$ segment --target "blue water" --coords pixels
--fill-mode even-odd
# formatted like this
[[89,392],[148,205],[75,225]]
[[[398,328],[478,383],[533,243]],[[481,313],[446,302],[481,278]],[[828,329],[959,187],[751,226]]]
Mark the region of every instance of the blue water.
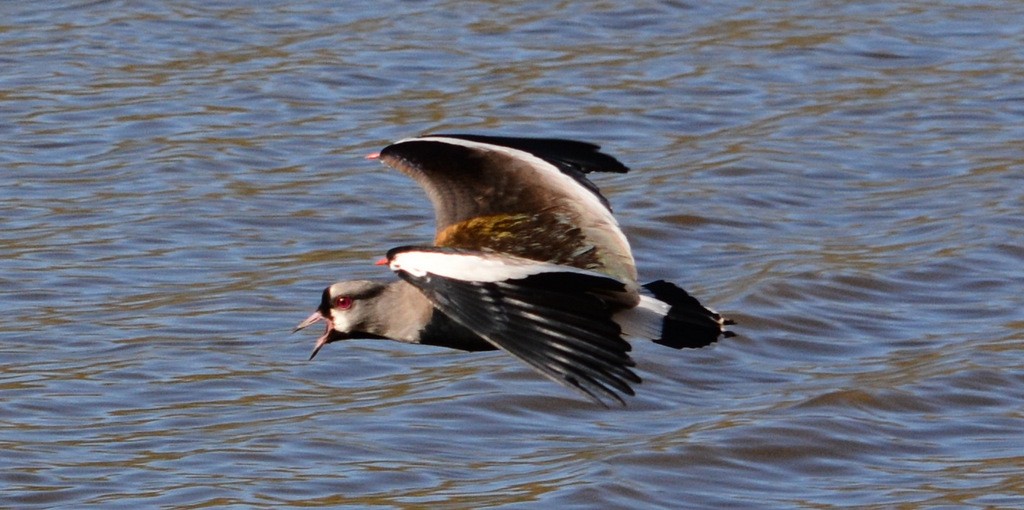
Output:
[[[1015,2],[929,3],[522,3],[425,1],[372,3],[112,2],[0,5],[0,431],[0,507],[103,507],[657,508],[1024,507],[1024,269],[1024,70],[1024,8]],[[315,334],[288,334],[316,305],[323,287],[339,279],[392,276],[372,263],[391,247],[431,240],[434,220],[423,192],[398,173],[362,158],[392,141],[431,131],[570,137],[597,142],[632,168],[628,175],[596,176],[634,247],[643,280],[672,279],[738,322],[738,336],[701,350],[675,351],[645,343],[633,349],[643,383],[625,409],[604,410],[553,384],[504,353],[466,353],[370,340],[333,344],[308,363]]]

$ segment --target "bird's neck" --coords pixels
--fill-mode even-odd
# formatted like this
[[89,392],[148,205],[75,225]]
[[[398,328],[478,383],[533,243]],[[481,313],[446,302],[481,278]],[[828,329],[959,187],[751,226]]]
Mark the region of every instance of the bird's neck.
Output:
[[389,284],[378,301],[379,310],[377,316],[383,318],[381,323],[374,325],[372,333],[398,341],[410,343],[419,343],[419,337],[422,326],[429,322],[434,308],[428,299],[416,288],[403,280],[398,280]]

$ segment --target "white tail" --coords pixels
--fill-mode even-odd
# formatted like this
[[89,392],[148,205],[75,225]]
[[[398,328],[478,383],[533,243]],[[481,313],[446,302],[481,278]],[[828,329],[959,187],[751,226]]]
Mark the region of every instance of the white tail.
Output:
[[734,322],[705,307],[681,288],[671,283],[660,280],[642,286],[654,297],[643,295],[637,307],[617,313],[613,318],[620,326],[625,335],[650,339],[656,343],[677,349],[684,348],[699,348],[713,343],[721,336],[729,337],[735,335],[724,327]]

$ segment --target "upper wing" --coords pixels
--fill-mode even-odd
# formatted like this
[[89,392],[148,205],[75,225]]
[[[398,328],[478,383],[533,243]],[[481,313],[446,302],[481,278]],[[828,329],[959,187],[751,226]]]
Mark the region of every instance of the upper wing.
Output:
[[579,391],[596,402],[604,404],[603,397],[623,402],[619,394],[634,395],[629,383],[640,383],[640,378],[629,368],[635,364],[628,354],[630,346],[622,337],[621,327],[611,318],[615,310],[632,303],[635,296],[624,283],[599,273],[501,255],[446,248],[421,248],[403,247],[388,251],[389,266],[403,279],[420,289],[442,313],[499,348],[507,351],[551,379]]
[[598,146],[570,140],[494,137],[474,135],[429,135],[397,142],[383,149],[378,156],[383,162],[415,179],[425,190],[434,206],[437,224],[435,245],[498,252],[525,258],[602,272],[625,281],[636,281],[636,271],[629,245],[612,214],[607,202],[584,174],[594,171],[624,172],[628,169],[612,157],[600,152]]

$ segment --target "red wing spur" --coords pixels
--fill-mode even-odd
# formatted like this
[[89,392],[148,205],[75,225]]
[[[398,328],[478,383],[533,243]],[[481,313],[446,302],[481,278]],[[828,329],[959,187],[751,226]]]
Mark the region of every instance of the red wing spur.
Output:
[[604,197],[586,175],[591,172],[627,172],[627,167],[592,144],[570,140],[439,134],[401,140],[371,156],[411,177],[425,190],[433,205],[437,224],[433,245],[396,247],[387,252],[386,263],[399,278],[391,281],[343,281],[324,289],[319,307],[297,330],[323,320],[327,330],[316,342],[311,358],[327,343],[354,338],[379,338],[472,351],[501,349],[520,359],[541,374],[605,406],[609,400],[625,404],[621,395],[635,395],[631,385],[639,382],[626,338],[645,338],[674,349],[702,347],[733,334],[724,329],[728,321],[673,284],[661,280],[640,286],[631,250]]

